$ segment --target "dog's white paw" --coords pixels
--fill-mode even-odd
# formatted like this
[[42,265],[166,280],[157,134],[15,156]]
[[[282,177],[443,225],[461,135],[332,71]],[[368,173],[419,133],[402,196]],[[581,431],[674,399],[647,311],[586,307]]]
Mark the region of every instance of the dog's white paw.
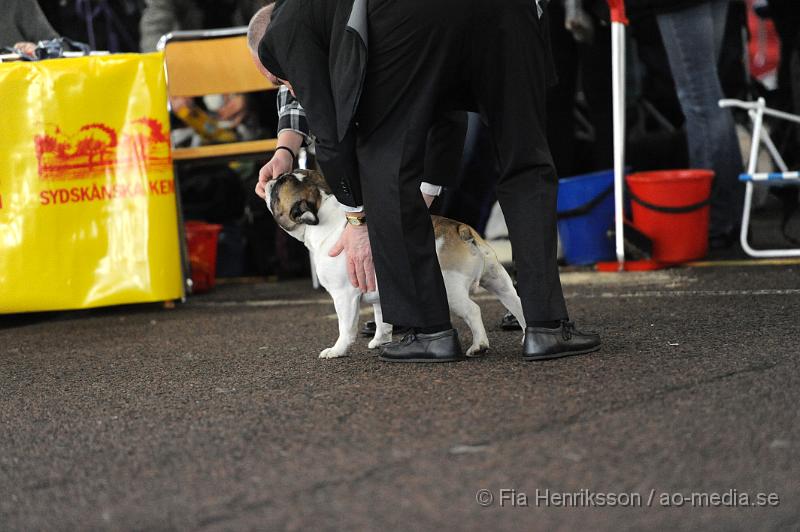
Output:
[[489,348],[489,343],[481,343],[479,344],[474,344],[467,350],[466,355],[468,357],[477,357],[485,355]]
[[332,348],[327,348],[320,352],[319,358],[323,359],[327,359],[338,358],[343,357],[347,355],[346,351],[344,351],[331,347]]
[[371,349],[375,349],[390,342],[391,341],[391,337],[387,337],[389,338],[380,338],[382,339],[373,338],[368,344],[368,348]]

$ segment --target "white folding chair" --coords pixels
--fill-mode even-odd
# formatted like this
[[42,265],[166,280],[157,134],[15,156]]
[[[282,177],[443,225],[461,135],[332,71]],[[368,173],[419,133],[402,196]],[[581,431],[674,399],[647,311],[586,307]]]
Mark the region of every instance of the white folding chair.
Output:
[[[749,102],[733,99],[724,99],[719,101],[719,106],[723,108],[734,107],[746,110],[753,125],[751,146],[747,169],[746,173],[741,174],[739,179],[746,183],[746,191],[740,237],[741,246],[746,253],[753,257],[793,257],[800,256],[800,248],[772,249],[755,249],[748,243],[748,232],[750,221],[754,185],[800,185],[800,172],[789,170],[767,131],[763,126],[764,115],[800,124],[800,116],[780,111],[766,107],[765,98],[760,98],[755,102]],[[763,173],[757,173],[758,155],[762,142],[780,171],[781,172]]]

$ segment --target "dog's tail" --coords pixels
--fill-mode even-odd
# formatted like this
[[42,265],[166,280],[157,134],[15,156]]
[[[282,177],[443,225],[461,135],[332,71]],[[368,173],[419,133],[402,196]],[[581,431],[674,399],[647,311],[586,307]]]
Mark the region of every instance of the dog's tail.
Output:
[[472,243],[476,241],[476,239],[480,239],[480,237],[474,229],[470,226],[466,224],[459,224],[457,229],[461,240],[467,243]]
[[495,268],[503,268],[500,264],[495,251],[477,232],[474,228],[466,224],[459,224],[458,228],[458,233],[461,240],[472,246],[476,255],[482,256],[483,260],[483,270],[482,277],[488,275],[493,276]]
[[460,223],[457,228],[458,233],[461,240],[468,244],[470,244],[484,256],[488,255],[493,256],[495,255],[494,251],[477,232],[477,231],[468,224]]

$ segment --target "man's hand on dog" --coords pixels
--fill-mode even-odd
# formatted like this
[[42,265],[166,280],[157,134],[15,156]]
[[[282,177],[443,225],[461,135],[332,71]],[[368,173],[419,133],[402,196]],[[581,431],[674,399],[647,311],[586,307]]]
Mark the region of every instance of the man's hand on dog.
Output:
[[355,226],[348,224],[345,228],[340,239],[328,253],[332,258],[345,251],[347,259],[348,275],[352,285],[358,288],[363,292],[371,292],[376,290],[375,274],[368,234],[366,226]]
[[[293,170],[294,161],[291,154],[287,150],[281,149],[275,151],[273,156],[267,164],[262,167],[259,173],[259,179],[255,189],[256,194],[266,200],[266,192],[265,188],[267,182]],[[278,146],[285,147],[295,154],[299,152],[303,144],[304,138],[301,134],[293,130],[285,129],[278,133]]]
[[259,179],[255,189],[256,194],[263,199],[267,198],[265,187],[267,182],[279,176],[292,170],[293,159],[289,153],[285,150],[277,150],[274,154],[270,161],[263,166],[259,172]]

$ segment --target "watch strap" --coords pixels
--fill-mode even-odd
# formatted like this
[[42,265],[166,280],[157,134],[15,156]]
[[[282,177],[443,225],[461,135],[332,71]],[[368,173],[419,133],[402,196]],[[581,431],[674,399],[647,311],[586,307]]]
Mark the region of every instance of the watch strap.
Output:
[[366,216],[359,216],[352,214],[346,213],[346,218],[348,223],[355,226],[364,225],[367,223]]

